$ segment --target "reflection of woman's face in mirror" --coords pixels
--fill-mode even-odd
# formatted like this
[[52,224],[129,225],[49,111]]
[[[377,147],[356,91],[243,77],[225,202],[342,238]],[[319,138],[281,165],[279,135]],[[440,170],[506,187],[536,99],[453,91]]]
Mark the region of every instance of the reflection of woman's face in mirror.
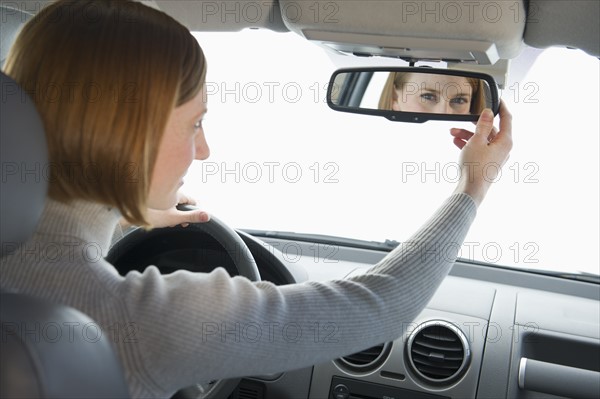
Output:
[[405,73],[403,77],[402,82],[399,86],[395,84],[392,93],[394,97],[392,103],[392,109],[397,111],[444,114],[470,114],[473,89],[467,78],[455,76],[423,73]]

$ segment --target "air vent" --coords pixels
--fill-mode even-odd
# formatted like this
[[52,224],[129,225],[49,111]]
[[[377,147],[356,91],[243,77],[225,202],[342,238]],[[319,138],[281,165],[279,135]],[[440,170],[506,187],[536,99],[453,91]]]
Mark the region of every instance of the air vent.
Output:
[[410,336],[407,345],[407,355],[411,368],[419,377],[427,382],[441,384],[451,383],[460,378],[468,366],[470,358],[470,351],[467,339],[460,329],[450,323],[443,321],[430,321],[420,325]]
[[369,372],[375,369],[385,362],[391,349],[391,343],[386,343],[375,346],[354,354],[340,358],[337,362],[341,367],[355,372]]
[[[261,399],[265,398],[265,388],[264,384],[254,381],[246,379],[242,379],[237,388],[230,397],[234,399]],[[201,395],[197,397],[203,397]]]

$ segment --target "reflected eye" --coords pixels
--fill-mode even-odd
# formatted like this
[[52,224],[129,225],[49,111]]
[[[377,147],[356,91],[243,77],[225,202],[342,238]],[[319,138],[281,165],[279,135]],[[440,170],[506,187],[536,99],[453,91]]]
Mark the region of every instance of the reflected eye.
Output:
[[451,99],[451,103],[457,105],[461,105],[468,104],[469,102],[469,100],[463,97],[459,97]]
[[421,100],[424,102],[428,101],[431,102],[438,102],[438,99],[436,95],[432,93],[424,93],[420,95]]

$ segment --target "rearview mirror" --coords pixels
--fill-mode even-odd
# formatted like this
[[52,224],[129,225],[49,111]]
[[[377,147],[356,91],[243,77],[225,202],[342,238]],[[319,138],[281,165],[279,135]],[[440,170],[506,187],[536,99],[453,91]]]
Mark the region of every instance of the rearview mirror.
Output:
[[420,123],[430,120],[477,121],[482,109],[491,108],[495,116],[498,112],[499,106],[498,90],[495,80],[489,75],[471,72],[421,67],[401,67],[397,68],[355,68],[338,70],[331,77],[327,94],[328,105],[336,111],[382,116],[393,121]]

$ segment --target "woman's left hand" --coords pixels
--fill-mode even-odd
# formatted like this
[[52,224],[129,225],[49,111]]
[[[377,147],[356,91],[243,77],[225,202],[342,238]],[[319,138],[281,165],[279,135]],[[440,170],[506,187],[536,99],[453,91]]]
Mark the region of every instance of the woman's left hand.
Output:
[[[153,228],[173,227],[179,225],[186,227],[191,223],[202,223],[210,221],[210,215],[206,212],[201,210],[187,211],[181,211],[174,207],[166,210],[161,210],[149,208],[147,214],[147,220]],[[196,201],[190,197],[179,191],[178,196],[178,205],[196,205]],[[129,224],[123,219],[121,219],[120,223],[122,227],[127,227]]]
[[[181,211],[174,207],[166,210],[148,209],[148,222],[155,228],[168,227],[172,227],[179,225],[186,227],[191,223],[202,223],[210,221],[210,215],[204,211],[200,210],[188,211]],[[179,191],[178,196],[178,205],[196,205],[196,201],[190,197]]]

